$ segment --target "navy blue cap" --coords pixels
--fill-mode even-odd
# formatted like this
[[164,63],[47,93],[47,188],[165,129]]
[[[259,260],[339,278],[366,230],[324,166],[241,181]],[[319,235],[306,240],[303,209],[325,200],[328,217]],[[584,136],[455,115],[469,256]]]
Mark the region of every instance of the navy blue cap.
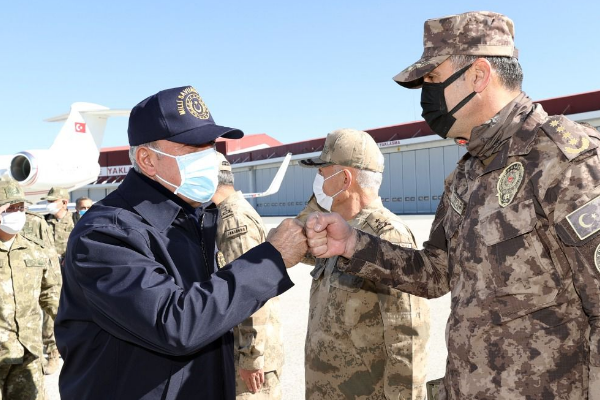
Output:
[[129,145],[135,146],[161,139],[183,144],[196,145],[208,143],[220,137],[235,139],[243,137],[243,132],[238,129],[216,125],[208,109],[196,89],[191,86],[182,87],[163,90],[143,100],[132,109],[129,119],[128,131]]

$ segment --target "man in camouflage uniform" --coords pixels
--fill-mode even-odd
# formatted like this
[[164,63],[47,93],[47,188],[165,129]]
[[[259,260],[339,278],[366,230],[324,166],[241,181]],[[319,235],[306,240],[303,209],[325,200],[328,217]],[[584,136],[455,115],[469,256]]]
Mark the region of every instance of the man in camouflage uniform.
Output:
[[[255,313],[234,329],[234,354],[236,361],[236,400],[282,400],[280,378],[284,361],[283,340],[281,327],[279,298],[274,297]],[[259,215],[244,197],[241,192],[234,189],[234,178],[230,164],[222,154],[218,152],[219,164],[219,185],[213,199],[219,210],[219,218],[217,224],[217,233],[218,263],[220,268],[236,259],[244,253],[266,240],[266,230]]]
[[[50,189],[46,197],[40,200],[47,200],[50,213],[44,216],[50,229],[55,249],[62,263],[66,251],[68,238],[74,227],[74,220],[71,212],[67,209],[69,198],[69,194],[67,190],[63,188],[55,187]],[[44,367],[44,372],[47,376],[57,371],[59,364],[59,359],[60,355],[57,348],[54,333],[54,321],[46,314],[44,314],[42,332],[42,338],[48,360]]]
[[445,190],[433,223],[429,240],[421,251],[407,250],[352,229],[337,215],[311,215],[306,223],[312,251],[319,256],[342,255],[348,260],[338,264],[343,271],[426,297],[439,297],[450,291],[452,306],[447,328],[448,356],[446,374],[439,389],[439,399],[544,399],[599,400],[600,393],[600,137],[595,130],[581,126],[563,116],[550,116],[521,91],[522,74],[514,44],[513,22],[503,15],[487,12],[472,12],[425,21],[425,50],[421,59],[394,78],[401,85],[412,88],[422,87],[423,116],[435,132],[466,144],[468,151],[445,182]]
[[0,399],[36,400],[45,398],[42,368],[41,316],[40,307],[53,318],[57,315],[60,287],[58,260],[52,246],[46,223],[43,218],[35,214],[25,213],[25,196],[17,181],[5,179],[0,182],[0,337]]
[[[421,400],[425,398],[427,343],[429,336],[429,306],[426,300],[368,280],[344,273],[337,267],[338,257],[312,259],[313,266],[308,327],[305,346],[306,399],[316,400],[357,399],[400,399]],[[378,194],[384,168],[384,157],[373,138],[365,132],[351,129],[341,129],[328,134],[320,157],[301,161],[302,166],[319,168],[313,187],[314,194],[307,207],[297,218],[304,221],[310,212],[319,207],[339,213],[351,226],[407,248],[417,248],[412,233],[400,218],[384,207]]]

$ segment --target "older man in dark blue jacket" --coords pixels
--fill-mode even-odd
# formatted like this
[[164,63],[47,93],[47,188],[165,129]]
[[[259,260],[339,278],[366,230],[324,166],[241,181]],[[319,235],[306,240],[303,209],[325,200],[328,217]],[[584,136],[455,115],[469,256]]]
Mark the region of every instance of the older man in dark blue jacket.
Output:
[[204,207],[216,190],[218,172],[214,141],[218,137],[239,138],[244,135],[241,131],[216,125],[204,103],[193,87],[182,87],[162,91],[144,100],[132,110],[128,130],[133,168],[117,190],[93,206],[76,226],[70,237],[63,274],[63,288],[55,330],[59,350],[65,361],[59,383],[62,399],[235,399],[235,383],[231,328],[243,321],[270,299],[294,286],[285,270],[299,261],[307,249],[301,224],[288,219],[270,235],[267,242],[254,248],[224,268],[217,271],[214,257],[216,208]]

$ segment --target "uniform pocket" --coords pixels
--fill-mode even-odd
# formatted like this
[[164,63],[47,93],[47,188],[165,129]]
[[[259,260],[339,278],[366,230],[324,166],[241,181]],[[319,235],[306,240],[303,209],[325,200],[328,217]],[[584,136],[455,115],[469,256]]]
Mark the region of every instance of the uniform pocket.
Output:
[[48,263],[48,259],[43,258],[40,258],[36,259],[28,259],[24,260],[26,267],[32,267],[41,268],[45,267]]
[[478,231],[487,247],[488,257],[493,273],[493,278],[495,285],[495,293],[494,306],[500,314],[502,321],[510,320],[544,307],[553,302],[558,292],[556,282],[556,276],[553,263],[536,230],[537,218],[535,212],[533,198],[518,203],[512,204],[483,217],[477,227]]
[[330,281],[330,285],[336,288],[350,292],[354,293],[359,291],[363,285],[364,279],[356,276],[344,273],[336,269],[334,269],[331,275]]

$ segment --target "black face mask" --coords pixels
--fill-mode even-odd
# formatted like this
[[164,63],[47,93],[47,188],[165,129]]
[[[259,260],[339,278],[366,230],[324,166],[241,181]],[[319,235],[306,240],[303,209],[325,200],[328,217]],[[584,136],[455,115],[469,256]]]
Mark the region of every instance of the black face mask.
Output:
[[468,70],[472,65],[468,65],[453,74],[441,83],[430,83],[424,82],[422,86],[421,100],[422,116],[433,131],[440,136],[445,139],[449,131],[456,120],[453,115],[477,94],[475,92],[471,93],[460,102],[448,113],[444,92],[445,88],[451,84]]

